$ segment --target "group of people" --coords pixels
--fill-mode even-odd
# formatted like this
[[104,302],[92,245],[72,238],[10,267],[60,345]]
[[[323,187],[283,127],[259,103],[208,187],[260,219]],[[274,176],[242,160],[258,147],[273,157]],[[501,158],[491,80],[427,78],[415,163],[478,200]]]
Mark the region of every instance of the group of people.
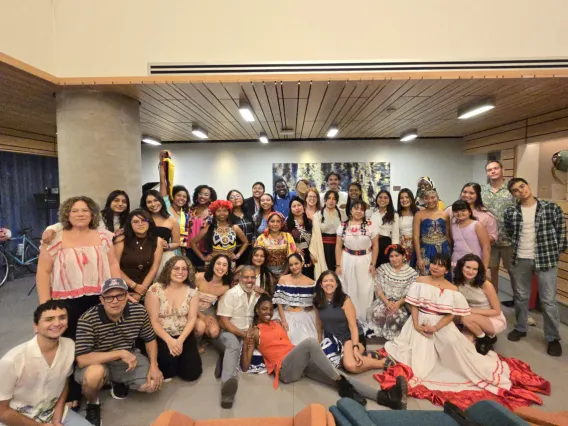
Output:
[[[220,400],[222,408],[232,408],[237,393],[239,372],[275,374],[274,385],[298,381],[303,375],[336,388],[341,396],[349,396],[364,405],[368,398],[393,409],[405,409],[408,392],[420,384],[433,391],[484,390],[498,396],[521,385],[510,377],[517,364],[492,352],[498,334],[507,328],[497,295],[498,270],[501,260],[511,276],[517,324],[507,337],[514,342],[525,336],[533,270],[537,276],[549,355],[560,356],[559,315],[555,299],[558,256],[567,248],[565,220],[559,205],[533,197],[528,183],[522,177],[504,181],[502,165],[497,161],[487,163],[488,185],[465,184],[458,200],[445,210],[431,179],[424,177],[418,180],[417,200],[409,188],[399,191],[396,208],[388,190],[380,190],[371,209],[359,182],[348,183],[346,192],[340,191],[341,176],[331,172],[326,178],[328,188],[322,195],[303,178],[291,192],[283,179],[276,180],[273,194],[266,193],[264,183],[255,182],[250,198],[233,189],[220,201],[213,187],[198,185],[192,196],[184,186],[170,186],[160,159],[160,189],[143,193],[139,208],[131,209],[129,197],[124,191],[112,191],[102,211],[92,199],[81,195],[62,202],[58,223],[44,231],[37,272],[39,306],[34,315],[36,338],[13,349],[0,360],[0,424],[11,426],[44,423],[76,426],[101,424],[100,390],[107,385],[113,398],[124,399],[130,390],[153,393],[174,377],[193,382],[202,375],[201,355],[210,344],[219,354],[214,376],[221,379]],[[339,373],[339,367],[352,374],[379,369],[397,373],[376,377],[384,386],[371,387]],[[366,350],[366,340],[373,335],[388,340],[380,352]],[[86,399],[86,418],[76,415],[82,396]],[[542,388],[546,393],[546,381],[531,373]],[[35,391],[38,379],[50,384]]]

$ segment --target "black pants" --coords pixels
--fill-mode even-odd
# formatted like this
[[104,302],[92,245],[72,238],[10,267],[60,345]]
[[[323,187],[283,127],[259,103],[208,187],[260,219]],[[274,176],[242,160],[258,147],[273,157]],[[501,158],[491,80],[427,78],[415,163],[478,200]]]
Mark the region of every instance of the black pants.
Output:
[[162,372],[165,379],[172,378],[176,376],[186,381],[193,381],[198,379],[202,373],[202,361],[199,353],[195,336],[192,332],[184,342],[181,355],[175,357],[171,355],[167,345],[161,338],[157,337],[158,355],[158,363],[159,367]]
[[[84,296],[72,299],[66,299],[64,300],[68,307],[68,327],[63,336],[71,339],[75,342],[76,338],[77,324],[80,317],[90,308],[99,304],[100,303],[99,296],[93,295],[95,296]],[[67,401],[80,401],[82,392],[81,389],[81,385],[74,380],[70,380]]]
[[392,244],[392,240],[390,237],[382,236],[381,236],[378,241],[378,249],[379,251],[376,266],[377,267],[385,263],[389,263],[389,257],[385,252],[388,246]]

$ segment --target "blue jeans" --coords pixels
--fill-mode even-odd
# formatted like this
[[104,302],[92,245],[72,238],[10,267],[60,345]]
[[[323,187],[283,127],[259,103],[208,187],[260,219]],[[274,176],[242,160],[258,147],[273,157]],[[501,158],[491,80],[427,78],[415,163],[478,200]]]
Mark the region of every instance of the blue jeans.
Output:
[[518,259],[516,264],[511,266],[511,272],[514,276],[516,283],[514,291],[514,295],[516,322],[515,329],[521,332],[526,332],[527,328],[526,323],[529,311],[529,299],[531,294],[533,273],[535,273],[538,281],[538,292],[544,319],[544,330],[545,338],[548,342],[560,339],[559,330],[559,326],[560,320],[558,306],[556,300],[558,267],[542,271],[534,271],[534,260],[528,259]]

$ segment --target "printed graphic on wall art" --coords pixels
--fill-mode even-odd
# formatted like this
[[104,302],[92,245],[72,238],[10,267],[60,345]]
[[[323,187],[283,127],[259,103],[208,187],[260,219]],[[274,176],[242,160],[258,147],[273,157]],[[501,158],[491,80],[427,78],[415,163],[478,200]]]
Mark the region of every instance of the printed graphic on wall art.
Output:
[[390,162],[350,162],[348,163],[273,163],[273,186],[276,179],[283,178],[286,182],[291,190],[295,189],[296,182],[300,179],[305,179],[309,181],[311,186],[315,187],[322,193],[326,192],[327,186],[325,180],[326,175],[333,171],[338,173],[341,177],[340,187],[342,191],[348,192],[348,187],[351,182],[358,182],[362,185],[364,200],[374,206],[375,195],[382,189],[390,190]]

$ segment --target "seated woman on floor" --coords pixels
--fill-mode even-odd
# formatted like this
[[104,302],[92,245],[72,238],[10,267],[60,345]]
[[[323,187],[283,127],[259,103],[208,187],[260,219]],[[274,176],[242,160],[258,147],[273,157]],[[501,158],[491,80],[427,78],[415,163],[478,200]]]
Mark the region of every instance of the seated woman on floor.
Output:
[[301,256],[297,253],[293,253],[287,257],[287,266],[288,274],[281,276],[275,290],[273,301],[278,307],[275,318],[280,320],[283,327],[287,332],[293,344],[298,344],[308,338],[315,338],[321,341],[318,331],[318,321],[316,312],[313,305],[316,284],[313,279],[306,276],[302,273],[304,262]]
[[342,365],[345,370],[351,373],[359,373],[373,369],[382,368],[384,363],[378,359],[379,355],[375,352],[365,352],[364,337],[359,330],[354,306],[350,298],[343,291],[340,279],[334,271],[325,271],[320,276],[316,285],[316,294],[313,302],[319,313],[321,332],[325,337],[321,345],[328,358],[336,368]]
[[507,325],[506,320],[501,310],[498,296],[492,283],[485,279],[485,268],[479,256],[472,254],[467,254],[458,260],[454,273],[454,283],[458,288],[460,292],[466,299],[471,309],[471,315],[464,317],[459,317],[468,334],[476,340],[476,349],[480,354],[485,355],[491,350],[497,339],[496,335],[506,330]]
[[367,320],[365,325],[368,330],[366,334],[367,337],[381,337],[387,340],[392,340],[398,336],[409,316],[409,311],[406,306],[405,297],[411,284],[416,281],[418,274],[407,262],[407,256],[405,248],[399,244],[394,244],[387,247],[386,254],[390,262],[380,265],[377,269],[377,274],[375,278],[375,290],[377,297],[367,312]]
[[274,388],[278,387],[279,382],[286,383],[292,383],[299,380],[305,375],[314,380],[331,386],[337,389],[340,396],[352,398],[362,405],[366,405],[366,399],[371,399],[382,405],[395,409],[406,409],[407,393],[407,386],[406,381],[402,376],[396,378],[396,385],[387,391],[377,389],[341,375],[333,366],[321,349],[317,340],[312,338],[305,339],[302,343],[296,346],[291,343],[286,332],[279,322],[272,320],[273,310],[272,300],[267,295],[262,295],[256,303],[253,324],[247,332],[243,345],[241,365],[243,372],[248,370],[254,349],[257,348],[264,357],[269,374],[275,373]]
[[463,408],[481,399],[494,399],[506,406],[515,407],[543,402],[532,392],[550,393],[550,383],[533,373],[528,365],[519,360],[499,357],[494,351],[484,356],[478,353],[470,340],[459,331],[454,321],[455,317],[466,318],[472,313],[465,298],[453,284],[447,281],[444,277],[451,267],[450,256],[441,253],[435,255],[430,261],[430,276],[419,277],[416,282],[411,285],[406,297],[406,302],[410,305],[412,315],[404,326],[399,336],[393,341],[387,342],[384,347],[387,357],[385,363],[386,374],[374,376],[381,384],[393,383],[393,376],[403,374],[408,378],[411,396],[428,399],[437,404],[442,404],[449,399]]

